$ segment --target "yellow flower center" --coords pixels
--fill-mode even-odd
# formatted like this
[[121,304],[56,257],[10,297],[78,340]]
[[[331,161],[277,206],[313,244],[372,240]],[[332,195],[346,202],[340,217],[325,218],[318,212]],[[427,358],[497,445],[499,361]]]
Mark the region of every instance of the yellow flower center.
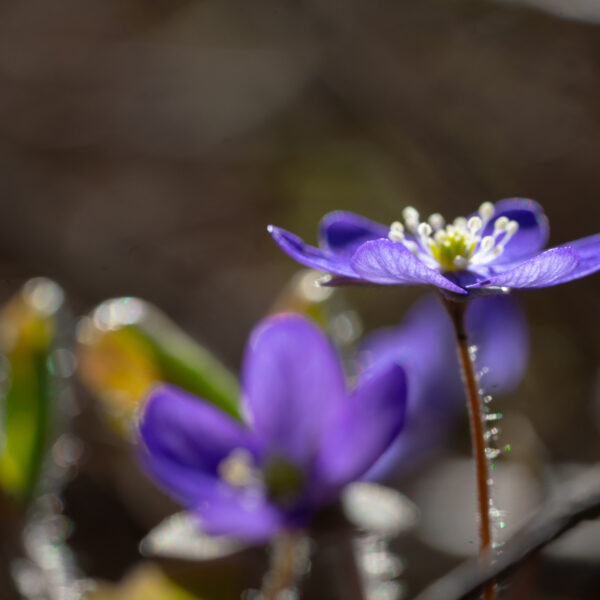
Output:
[[469,218],[459,217],[447,226],[443,217],[438,213],[432,214],[426,222],[421,222],[419,214],[413,207],[406,207],[403,212],[404,224],[397,221],[391,224],[389,235],[390,240],[401,243],[416,256],[429,266],[443,272],[464,270],[471,266],[482,265],[490,262],[502,254],[506,245],[518,230],[518,223],[502,215],[493,221],[493,232],[483,236],[484,231],[494,216],[494,206],[490,203],[485,203],[480,206],[478,214]]

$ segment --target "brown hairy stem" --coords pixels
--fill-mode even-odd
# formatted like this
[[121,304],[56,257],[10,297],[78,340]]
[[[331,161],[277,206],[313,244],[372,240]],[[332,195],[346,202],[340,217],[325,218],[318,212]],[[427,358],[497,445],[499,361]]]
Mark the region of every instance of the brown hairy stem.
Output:
[[[452,321],[457,345],[457,351],[462,373],[462,377],[467,399],[469,413],[472,448],[475,461],[478,499],[479,527],[480,546],[479,555],[483,562],[487,562],[491,552],[491,544],[490,499],[488,483],[488,468],[485,449],[486,445],[484,437],[485,432],[478,384],[469,350],[469,341],[465,326],[465,314],[468,303],[449,299],[444,297],[443,303]],[[484,600],[495,600],[495,589],[492,581],[484,587]]]

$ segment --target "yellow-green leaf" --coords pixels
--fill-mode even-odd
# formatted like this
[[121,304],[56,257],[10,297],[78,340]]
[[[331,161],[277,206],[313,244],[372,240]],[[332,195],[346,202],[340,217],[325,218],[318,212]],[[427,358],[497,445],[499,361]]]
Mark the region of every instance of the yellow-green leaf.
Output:
[[40,474],[45,453],[49,442],[53,419],[52,356],[58,323],[58,314],[63,302],[63,293],[60,287],[50,280],[40,278],[29,281],[18,295],[12,298],[0,311],[0,346],[4,359],[2,370],[4,389],[2,394],[3,424],[3,445],[0,454],[0,486],[6,494],[20,501],[25,501],[31,497]]
[[213,403],[233,416],[238,417],[239,386],[235,377],[217,358],[187,335],[159,310],[145,301],[136,298],[127,297],[105,301],[80,321],[77,333],[78,345],[79,377],[101,402],[114,425],[123,433],[129,432],[139,405],[153,385],[162,381],[173,383]]

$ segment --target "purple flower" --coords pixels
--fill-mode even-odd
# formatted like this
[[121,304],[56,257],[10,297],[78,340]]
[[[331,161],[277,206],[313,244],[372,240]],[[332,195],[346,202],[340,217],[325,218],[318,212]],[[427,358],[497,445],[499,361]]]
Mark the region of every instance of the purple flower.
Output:
[[412,206],[403,210],[404,223],[394,222],[389,227],[348,212],[338,211],[326,215],[321,222],[319,248],[305,244],[297,235],[270,225],[269,231],[279,246],[301,264],[330,273],[335,277],[329,283],[367,283],[389,285],[427,284],[458,294],[468,294],[482,288],[538,288],[556,285],[591,274],[600,268],[600,234],[543,251],[549,235],[548,222],[540,205],[531,200],[515,198],[502,200],[494,205],[488,202],[481,205],[478,212],[467,218],[460,217],[448,225],[438,212],[422,222],[418,212]]
[[[431,295],[420,300],[410,309],[401,325],[376,331],[365,340],[358,355],[358,363],[365,368],[382,368],[393,363],[401,364],[405,369],[408,381],[408,393],[406,427],[366,477],[370,479],[380,479],[392,473],[405,472],[416,467],[442,446],[455,420],[463,412],[465,400],[455,348],[454,332],[443,308],[435,296]],[[515,299],[506,295],[473,299],[467,310],[466,323],[470,339],[476,347],[475,362],[480,374],[480,384],[485,393],[494,396],[511,391],[520,381],[526,369],[529,346],[527,327],[524,315]]]
[[361,477],[383,454],[402,428],[406,396],[406,380],[403,368],[397,364],[386,364],[363,373],[353,391],[347,391],[339,358],[327,338],[308,320],[297,315],[287,314],[266,319],[253,331],[246,348],[242,375],[243,403],[248,422],[242,424],[208,403],[172,386],[162,386],[153,391],[144,408],[139,430],[145,448],[141,458],[147,470],[166,492],[199,516],[204,532],[253,541],[265,541],[280,530],[305,526],[314,510],[335,500],[345,485]]

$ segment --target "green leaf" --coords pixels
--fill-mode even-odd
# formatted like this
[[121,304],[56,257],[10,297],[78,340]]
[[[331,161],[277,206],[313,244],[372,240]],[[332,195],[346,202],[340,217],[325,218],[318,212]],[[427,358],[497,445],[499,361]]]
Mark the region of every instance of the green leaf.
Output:
[[123,433],[130,431],[137,409],[153,385],[162,381],[173,383],[214,404],[238,419],[239,386],[236,378],[213,354],[190,338],[157,308],[140,299],[126,297],[105,301],[80,322],[78,329],[78,342],[79,374],[82,381],[102,403],[115,426]]
[[7,495],[21,502],[27,501],[33,494],[41,472],[43,462],[51,437],[54,416],[52,380],[53,356],[58,324],[58,315],[63,302],[63,293],[60,287],[50,280],[39,278],[28,281],[20,293],[9,301],[0,312],[0,346],[5,358],[3,371],[5,388],[2,395],[3,423],[3,443],[0,458],[0,486]]

